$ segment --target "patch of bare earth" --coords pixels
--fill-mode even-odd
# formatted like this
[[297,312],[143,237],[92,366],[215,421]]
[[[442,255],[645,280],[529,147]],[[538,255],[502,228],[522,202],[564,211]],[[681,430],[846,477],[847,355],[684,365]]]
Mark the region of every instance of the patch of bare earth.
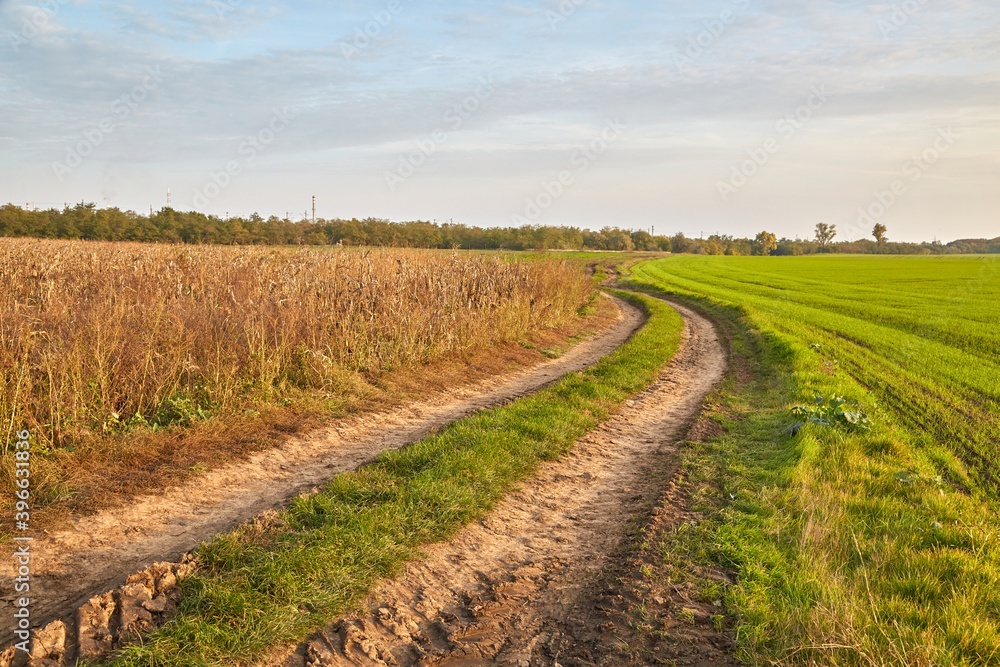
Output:
[[[499,504],[487,517],[461,531],[453,540],[426,548],[426,557],[409,565],[401,576],[383,583],[363,605],[363,611],[336,622],[301,645],[272,656],[265,664],[286,667],[327,667],[345,665],[524,665],[614,665],[643,664],[714,665],[731,663],[728,636],[704,622],[705,610],[694,608],[684,613],[685,625],[662,626],[656,640],[635,629],[632,617],[638,602],[650,591],[641,589],[641,560],[634,551],[635,530],[652,515],[646,530],[666,529],[685,515],[683,498],[670,490],[678,468],[677,446],[699,413],[703,399],[723,377],[727,356],[711,322],[694,312],[677,305],[687,324],[683,345],[658,382],[628,403],[618,415],[584,437],[564,459],[544,465],[539,473]],[[683,591],[673,591],[659,603],[664,607],[685,604]]]
[[[120,616],[135,596],[121,595],[130,575],[144,577],[143,569],[159,561],[180,562],[182,556],[204,541],[287,502],[291,498],[377,457],[382,452],[408,445],[462,417],[527,395],[567,374],[588,367],[623,344],[642,323],[645,316],[631,304],[615,299],[621,315],[610,327],[556,358],[519,372],[476,382],[380,413],[359,415],[290,439],[279,446],[250,456],[247,460],[210,471],[193,480],[156,494],[136,497],[133,502],[78,519],[71,528],[37,538],[32,544],[31,612],[33,628],[65,618],[69,653],[54,652],[61,662],[72,661],[77,622],[73,616],[81,606],[93,605],[92,596],[106,596],[112,603],[109,619],[95,633],[110,636],[109,645],[119,645],[129,633]],[[13,576],[7,568],[0,577],[0,617],[12,618],[15,597]],[[165,614],[156,598],[161,592],[154,587],[140,620],[151,625]],[[13,629],[6,623],[0,630],[0,645],[9,645],[14,638]]]

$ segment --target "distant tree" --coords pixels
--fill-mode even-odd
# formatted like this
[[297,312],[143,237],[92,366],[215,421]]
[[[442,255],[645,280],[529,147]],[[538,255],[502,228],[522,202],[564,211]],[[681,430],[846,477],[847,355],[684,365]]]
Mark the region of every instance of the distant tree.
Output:
[[887,240],[887,230],[886,226],[880,223],[878,223],[874,226],[872,234],[876,241],[876,242],[878,248],[880,251]]
[[605,238],[605,247],[608,250],[623,251],[630,251],[634,249],[632,238],[629,232],[615,228],[605,227],[599,232]]
[[784,238],[778,242],[778,246],[773,254],[777,256],[796,256],[803,255],[805,251],[801,242]]
[[633,246],[635,250],[645,251],[656,250],[658,249],[656,244],[652,235],[645,231],[634,231],[630,234]]
[[754,240],[754,254],[763,255],[770,255],[772,251],[776,250],[778,246],[777,238],[775,234],[765,231],[758,233]]
[[726,255],[727,245],[724,239],[718,235],[711,235],[709,238],[701,242],[701,253],[709,255]]
[[670,240],[672,253],[696,253],[698,250],[698,244],[697,240],[689,239],[682,233],[676,233]]
[[837,234],[836,225],[833,225],[825,223],[818,223],[815,229],[815,237],[817,242],[821,248],[826,248],[833,240]]

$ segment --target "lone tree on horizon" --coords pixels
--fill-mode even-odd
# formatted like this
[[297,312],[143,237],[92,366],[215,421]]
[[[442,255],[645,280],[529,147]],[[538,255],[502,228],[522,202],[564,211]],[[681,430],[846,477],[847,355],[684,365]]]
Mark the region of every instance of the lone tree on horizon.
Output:
[[872,234],[876,241],[878,250],[879,249],[880,251],[887,240],[887,227],[880,223],[876,223],[873,229]]
[[821,247],[827,247],[837,235],[836,225],[824,223],[817,223],[815,230],[815,236],[818,243]]

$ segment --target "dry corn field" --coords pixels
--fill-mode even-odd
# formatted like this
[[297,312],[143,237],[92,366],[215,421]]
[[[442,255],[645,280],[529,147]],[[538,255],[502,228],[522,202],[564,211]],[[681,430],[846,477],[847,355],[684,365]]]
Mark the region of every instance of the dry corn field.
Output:
[[[511,262],[499,257],[423,251],[190,247],[1,239],[0,248],[0,401],[5,443],[13,442],[13,433],[27,427],[41,450],[62,461],[65,470],[78,449],[94,452],[95,443],[202,422],[210,416],[253,415],[269,406],[289,406],[300,400],[330,400],[375,377],[460,353],[520,340],[538,330],[567,325],[592,296],[591,281],[580,267],[556,261]],[[52,494],[58,496],[59,479],[49,479]]]

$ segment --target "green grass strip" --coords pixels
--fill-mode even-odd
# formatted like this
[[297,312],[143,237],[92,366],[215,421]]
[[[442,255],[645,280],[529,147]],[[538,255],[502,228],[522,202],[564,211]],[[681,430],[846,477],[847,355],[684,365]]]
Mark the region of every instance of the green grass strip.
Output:
[[280,645],[299,641],[345,612],[382,578],[394,575],[407,560],[417,557],[422,545],[447,539],[467,523],[482,516],[516,484],[530,475],[543,460],[554,460],[569,450],[577,439],[615,412],[627,399],[650,385],[677,350],[682,329],[682,318],[665,303],[649,297],[619,293],[648,312],[648,322],[629,342],[588,370],[570,375],[529,397],[462,419],[441,432],[402,450],[386,453],[369,466],[339,476],[316,495],[299,498],[269,526],[245,526],[200,548],[200,571],[182,583],[183,596],[178,615],[141,644],[126,648],[110,663],[117,666],[195,666],[249,664]]

